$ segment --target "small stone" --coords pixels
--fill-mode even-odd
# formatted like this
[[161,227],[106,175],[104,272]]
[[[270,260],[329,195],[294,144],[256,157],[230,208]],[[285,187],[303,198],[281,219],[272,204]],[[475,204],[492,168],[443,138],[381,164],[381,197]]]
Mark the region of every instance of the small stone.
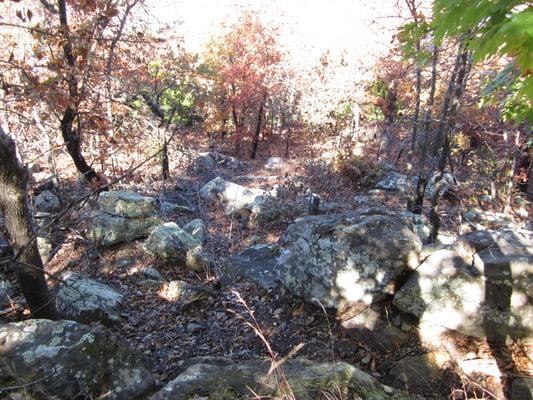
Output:
[[480,203],[489,204],[493,202],[493,197],[487,194],[484,194],[479,197],[479,199]]
[[195,323],[188,323],[186,327],[186,331],[189,333],[196,333],[201,331],[205,328],[203,326]]
[[155,281],[164,281],[165,277],[156,269],[152,267],[144,267],[139,271],[142,275],[148,279]]
[[284,163],[282,158],[280,157],[270,157],[266,162],[264,166],[266,170],[267,169],[270,170],[279,169],[283,168]]
[[205,238],[206,234],[206,229],[203,220],[199,219],[194,219],[183,226],[183,229],[201,242],[203,242]]

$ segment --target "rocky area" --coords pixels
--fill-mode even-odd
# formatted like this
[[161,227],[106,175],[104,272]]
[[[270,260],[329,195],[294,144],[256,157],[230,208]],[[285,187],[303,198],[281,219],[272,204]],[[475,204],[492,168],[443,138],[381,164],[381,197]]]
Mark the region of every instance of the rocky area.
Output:
[[[465,232],[445,231],[436,244],[426,245],[429,230],[426,218],[392,206],[394,199],[412,189],[412,180],[392,170],[376,188],[347,200],[335,197],[320,200],[317,216],[312,211],[313,188],[280,179],[260,178],[253,184],[241,183],[252,175],[243,162],[217,153],[206,153],[193,160],[188,170],[187,183],[164,193],[115,190],[102,192],[78,226],[87,239],[57,245],[47,264],[61,321],[30,320],[0,325],[0,352],[5,362],[1,369],[2,385],[12,387],[26,384],[42,397],[66,398],[100,396],[121,399],[211,399],[266,398],[327,399],[438,399],[448,397],[452,388],[461,387],[465,395],[481,395],[489,387],[497,398],[525,399],[531,394],[532,312],[533,232],[504,223],[491,229],[465,221]],[[0,301],[6,308],[21,298],[8,276],[0,278]],[[45,191],[35,199],[35,208],[53,216],[60,205]],[[265,171],[275,172],[287,165],[283,158],[263,161]]]

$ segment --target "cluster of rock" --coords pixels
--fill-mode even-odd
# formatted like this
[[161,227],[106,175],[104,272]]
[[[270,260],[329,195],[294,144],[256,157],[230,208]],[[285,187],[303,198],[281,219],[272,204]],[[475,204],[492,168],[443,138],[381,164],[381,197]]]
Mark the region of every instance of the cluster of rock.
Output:
[[[206,183],[200,190],[199,193],[200,198],[209,204],[218,202],[223,206],[225,214],[229,217],[238,219],[249,226],[261,225],[282,219],[292,219],[297,216],[308,215],[310,204],[310,199],[313,194],[309,193],[294,200],[290,200],[282,197],[282,191],[279,187],[272,190],[265,190],[257,188],[249,188],[226,180],[220,177],[217,177]],[[328,213],[336,209],[338,205],[333,203],[319,202],[319,211]]]
[[[417,188],[418,176],[411,177],[394,171],[389,171],[381,180],[376,183],[375,188],[377,189],[405,193],[413,192]],[[442,186],[440,192],[441,196],[450,190],[454,190],[458,184],[456,179],[451,173],[444,173],[441,182]],[[436,176],[434,175],[429,180],[426,185],[425,195],[430,198],[434,195],[433,194]]]
[[202,221],[198,219],[191,221],[182,228],[173,222],[165,223],[161,215],[161,211],[165,213],[169,211],[183,211],[183,207],[177,205],[173,208],[171,203],[165,202],[159,203],[155,198],[128,191],[111,191],[100,193],[98,200],[99,210],[93,217],[87,235],[98,244],[104,246],[109,246],[147,237],[145,245],[146,250],[165,262],[182,264],[194,271],[204,271],[210,268],[212,263],[211,259],[202,247],[205,235],[205,227]]
[[391,212],[376,208],[368,208],[353,213],[302,217],[287,228],[278,245],[256,245],[237,255],[230,257],[225,266],[223,274],[231,277],[244,276],[266,287],[282,285],[293,293],[311,302],[320,302],[323,306],[340,310],[354,307],[360,309],[393,294],[398,280],[406,270],[417,265],[422,243],[414,231],[414,226],[410,220]]
[[205,357],[187,361],[183,372],[155,393],[156,381],[149,369],[146,358],[110,331],[99,325],[88,326],[72,321],[53,321],[38,319],[0,325],[0,349],[4,362],[0,368],[3,378],[10,379],[19,386],[31,382],[38,382],[41,391],[54,398],[67,399],[82,395],[104,396],[111,399],[125,399],[148,398],[152,400],[175,399],[188,399],[195,396],[230,395],[234,398],[246,398],[253,393],[263,396],[284,395],[288,389],[299,399],[311,399],[328,392],[356,398],[375,398],[395,400],[408,399],[402,393],[380,383],[373,377],[345,362],[316,362],[301,358],[287,361],[283,364],[283,378],[289,386],[280,384],[279,367],[275,368],[270,361],[259,360],[237,363],[225,358]]
[[319,302],[324,306],[344,312],[348,308],[360,309],[393,297],[393,303],[397,308],[418,318],[421,323],[429,323],[478,337],[494,336],[497,332],[515,337],[526,337],[531,335],[533,316],[532,298],[533,262],[532,232],[528,231],[519,232],[503,231],[478,231],[461,236],[454,244],[445,248],[421,252],[422,244],[410,216],[375,208],[368,208],[353,213],[299,218],[286,230],[278,244],[252,246],[241,253],[228,258],[222,273],[222,283],[230,283],[239,277],[246,277],[264,287],[276,287],[280,285],[309,302]]
[[87,236],[102,246],[109,246],[120,243],[142,238],[147,236],[153,228],[163,222],[157,212],[157,203],[156,199],[136,193],[128,191],[111,191],[100,193],[98,199],[99,211],[92,217],[91,224]]
[[[292,393],[291,398],[307,400],[319,398],[328,398],[328,394],[340,395],[344,398],[355,398],[393,400],[407,400],[408,397],[397,391],[378,382],[375,378],[351,365],[344,362],[318,362],[300,358],[283,362],[283,376],[273,367],[271,362],[267,360],[256,360],[237,364],[227,359],[212,359],[191,366],[150,398],[150,400],[183,400],[192,398],[196,396],[214,396],[225,394],[224,398],[244,398],[255,397],[282,398]],[[279,384],[285,380],[286,385]]]
[[264,223],[273,221],[281,217],[290,215],[291,209],[282,199],[268,194],[264,190],[252,188],[252,189],[227,181],[220,177],[217,177],[205,184],[201,189],[199,193],[200,197],[208,203],[213,203],[217,201],[223,205],[225,214],[231,217],[240,219],[251,225]]
[[[336,309],[343,328],[360,342],[377,351],[387,352],[409,339],[409,334],[416,324],[419,328],[418,333],[424,341],[440,345],[442,331],[449,330],[494,342],[505,342],[506,337],[531,339],[533,326],[533,235],[531,231],[489,230],[470,232],[459,237],[449,246],[423,247],[412,215],[408,213],[396,213],[377,208],[367,208],[353,213],[303,217],[296,220],[283,234],[278,244],[257,244],[236,255],[229,257],[221,273],[221,283],[230,285],[242,276],[266,288],[282,287],[309,302]],[[447,366],[440,355],[428,354],[424,359],[404,360],[390,371],[388,377],[392,383],[411,385],[422,376],[433,379],[436,372]],[[477,372],[486,367],[467,359],[458,359],[453,361],[466,371]],[[402,371],[411,368],[418,368],[406,376]],[[392,324],[383,319],[384,314],[394,319]],[[528,383],[520,382],[520,391]]]

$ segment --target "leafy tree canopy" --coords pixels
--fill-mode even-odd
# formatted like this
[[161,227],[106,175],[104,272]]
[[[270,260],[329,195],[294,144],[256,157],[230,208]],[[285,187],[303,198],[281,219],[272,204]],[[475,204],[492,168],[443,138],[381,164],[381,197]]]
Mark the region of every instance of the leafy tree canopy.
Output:
[[469,47],[473,51],[474,61],[482,61],[494,55],[508,56],[514,59],[516,66],[520,73],[517,79],[521,81],[518,95],[524,95],[529,102],[533,101],[533,1],[515,0],[434,0],[434,17],[435,37],[438,44],[446,37],[469,37]]

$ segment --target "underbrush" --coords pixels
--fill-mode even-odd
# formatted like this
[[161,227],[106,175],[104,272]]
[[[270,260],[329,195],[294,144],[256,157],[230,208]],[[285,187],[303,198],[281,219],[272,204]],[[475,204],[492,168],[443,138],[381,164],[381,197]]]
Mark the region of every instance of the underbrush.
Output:
[[373,187],[384,175],[384,171],[378,163],[366,157],[354,155],[345,155],[339,152],[334,159],[332,165],[333,170],[341,175],[359,189],[367,189]]

